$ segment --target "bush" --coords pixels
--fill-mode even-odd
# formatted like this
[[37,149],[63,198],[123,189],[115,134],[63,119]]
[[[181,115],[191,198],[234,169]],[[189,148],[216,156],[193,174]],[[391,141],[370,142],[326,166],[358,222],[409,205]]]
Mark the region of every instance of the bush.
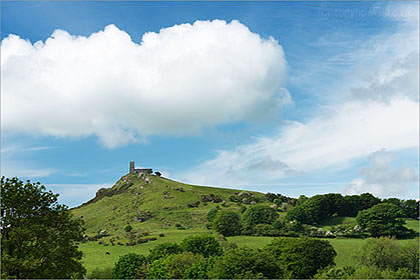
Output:
[[230,196],[229,197],[229,201],[237,203],[238,202],[240,202],[240,200],[237,196],[233,195],[232,195]]
[[272,225],[266,224],[257,224],[254,228],[254,235],[259,236],[278,236],[281,234],[280,231],[275,229]]
[[214,264],[217,259],[217,257],[211,257],[207,258],[201,259],[192,265],[192,266],[185,270],[185,274],[184,275],[186,279],[209,279],[209,274],[208,276],[209,271],[213,268]]
[[404,246],[400,246],[395,239],[384,237],[379,238],[369,238],[355,257],[360,265],[375,266],[383,270],[387,269],[395,271],[400,268],[406,268],[415,273],[419,273],[419,251],[418,240],[413,240]]
[[213,267],[208,274],[209,277],[213,279],[250,279],[260,278],[277,279],[283,277],[283,273],[274,256],[266,252],[245,247],[238,248],[229,250],[214,263]]
[[210,222],[212,222],[216,216],[218,211],[218,210],[214,208],[215,209],[211,209],[207,214],[207,220]]
[[232,236],[239,235],[241,230],[240,220],[240,216],[235,212],[227,210],[223,211],[219,211],[213,221],[212,225],[214,229],[215,230],[219,233],[223,234],[225,236]]
[[217,256],[222,254],[223,250],[221,246],[214,236],[191,236],[184,239],[181,243],[181,248],[185,251],[192,252],[190,253],[200,254],[207,258],[207,257],[212,256]]
[[111,279],[112,277],[112,272],[113,268],[111,267],[108,267],[104,268],[96,268],[91,271],[87,276],[88,279]]
[[128,224],[125,228],[124,230],[127,232],[130,232],[132,230],[132,226]]
[[246,234],[250,234],[252,232],[252,228],[257,224],[271,224],[277,219],[278,215],[276,211],[270,207],[261,205],[254,205],[256,206],[252,206],[245,211],[242,217],[242,223],[243,229]]
[[184,278],[185,271],[198,261],[202,259],[202,255],[196,254],[189,252],[184,252],[179,254],[170,256],[165,259],[164,263],[167,269],[167,278],[174,279],[180,279]]
[[133,253],[129,253],[120,257],[116,263],[112,272],[112,278],[117,279],[127,279],[142,278],[137,275],[136,274],[136,268],[140,266],[145,263],[146,263],[146,258],[142,255],[137,254]]
[[360,211],[356,219],[358,223],[362,228],[364,230],[374,237],[385,236],[395,236],[399,237],[407,235],[410,231],[404,226],[405,222],[403,218],[404,215],[401,209],[397,206],[393,204],[389,203],[380,203],[367,210]]
[[201,255],[194,254],[190,252],[184,252],[182,253],[168,256],[164,258],[154,261],[151,266],[147,278],[152,279],[180,279],[185,278],[184,276],[187,269],[203,258]]
[[183,250],[177,243],[173,243],[167,242],[158,245],[149,250],[149,254],[147,258],[150,262],[157,260],[172,254],[178,254],[184,251]]
[[334,257],[337,255],[334,249],[328,241],[314,239],[303,237],[305,238],[282,238],[275,238],[270,244],[266,245],[264,249],[270,254],[276,257],[276,258],[284,267],[288,277],[293,278],[312,278],[318,270],[334,264]]

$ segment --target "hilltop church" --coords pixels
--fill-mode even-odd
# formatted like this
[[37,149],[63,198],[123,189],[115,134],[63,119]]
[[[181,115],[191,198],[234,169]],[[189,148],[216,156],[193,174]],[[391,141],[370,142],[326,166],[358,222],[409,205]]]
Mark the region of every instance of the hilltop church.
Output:
[[152,174],[152,169],[136,168],[135,167],[135,162],[133,161],[131,161],[129,165],[129,173],[132,174],[138,174],[142,173],[147,174]]

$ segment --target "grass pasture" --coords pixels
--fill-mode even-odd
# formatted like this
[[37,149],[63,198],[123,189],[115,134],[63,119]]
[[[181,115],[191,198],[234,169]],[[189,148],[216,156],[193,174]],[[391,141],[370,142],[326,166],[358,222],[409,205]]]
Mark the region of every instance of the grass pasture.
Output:
[[[88,242],[80,245],[80,249],[84,252],[83,264],[89,272],[96,268],[100,268],[113,267],[114,263],[118,260],[119,256],[129,253],[134,253],[147,255],[150,249],[161,243],[168,242],[179,242],[187,236],[189,235],[202,234],[207,232],[191,231],[177,231],[179,232],[166,233],[166,236],[155,241],[133,246],[107,246],[101,245],[96,242]],[[337,267],[341,267],[355,264],[354,256],[366,241],[365,239],[335,238],[337,239],[323,239],[329,241],[336,251],[337,253],[335,260]],[[253,248],[261,248],[275,238],[273,237],[245,236],[227,237],[228,242],[236,243],[239,246],[247,246]],[[410,239],[406,240],[397,240],[398,243],[403,244],[413,241]],[[110,255],[106,255],[106,251],[110,253]]]

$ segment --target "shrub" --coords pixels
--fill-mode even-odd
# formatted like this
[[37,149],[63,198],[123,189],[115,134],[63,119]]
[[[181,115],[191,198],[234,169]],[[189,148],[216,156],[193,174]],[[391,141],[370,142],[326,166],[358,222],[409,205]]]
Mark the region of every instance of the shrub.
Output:
[[418,239],[413,240],[401,247],[395,240],[387,237],[382,237],[380,238],[369,238],[355,257],[360,265],[375,266],[383,270],[387,269],[395,271],[400,268],[405,268],[414,273],[419,273],[419,252]]
[[125,228],[124,230],[127,232],[130,232],[132,230],[132,226],[128,224]]
[[237,248],[229,250],[214,263],[213,267],[208,274],[209,277],[215,279],[245,279],[249,278],[253,279],[258,278],[262,278],[275,279],[282,278],[283,274],[281,269],[273,255],[272,255],[267,252],[257,250],[246,247]]
[[148,258],[149,262],[152,262],[158,259],[160,259],[169,255],[173,254],[177,254],[183,252],[183,249],[178,244],[174,243],[167,242],[158,245],[149,250],[149,254],[147,258]]
[[112,272],[112,278],[117,279],[128,279],[139,278],[136,274],[136,268],[140,266],[145,263],[146,263],[146,258],[142,255],[137,254],[133,253],[129,253],[120,257],[116,263]]
[[218,211],[218,210],[214,208],[215,209],[211,209],[207,214],[207,220],[210,222],[212,222],[216,216]]
[[211,257],[207,258],[201,259],[185,270],[185,271],[184,275],[186,279],[209,279],[209,275],[208,274],[211,269],[212,269],[214,264],[217,259],[217,257]]
[[167,278],[174,279],[180,279],[184,278],[185,271],[189,268],[194,264],[203,258],[201,255],[192,253],[190,252],[185,252],[175,255],[171,255],[164,260],[164,263],[167,269]]
[[276,257],[276,258],[284,267],[288,277],[295,278],[312,278],[318,270],[334,264],[334,257],[337,255],[334,249],[328,241],[314,239],[303,237],[305,238],[285,238],[281,237],[273,240],[270,244],[266,245],[264,249],[270,254]]
[[214,236],[191,236],[186,238],[181,242],[181,248],[185,251],[191,252],[196,254],[200,254],[204,256],[205,257],[213,256],[217,256],[222,254],[223,250],[221,246]]
[[246,231],[251,229],[257,224],[271,224],[276,218],[277,220],[278,215],[276,211],[270,207],[261,205],[254,205],[256,206],[252,206],[245,211],[242,217],[242,225],[244,230]]
[[90,279],[111,279],[112,277],[112,272],[113,268],[111,267],[107,267],[105,268],[96,268],[91,271],[88,275],[87,278]]
[[176,223],[175,226],[178,230],[185,230],[185,227],[182,225],[178,223]]
[[230,236],[239,235],[241,230],[240,220],[240,216],[235,212],[227,210],[223,211],[219,211],[213,221],[212,225],[214,229],[215,230],[219,233],[223,234],[225,236]]
[[194,254],[190,252],[185,252],[177,254],[170,255],[164,258],[154,261],[150,267],[149,272],[146,278],[153,279],[180,279],[185,278],[184,276],[187,269],[203,258],[201,255]]
[[240,200],[237,196],[233,195],[232,195],[230,196],[229,197],[229,201],[237,203],[238,202],[240,202]]
[[280,232],[281,231],[276,230],[272,225],[266,224],[257,224],[254,228],[254,235],[261,236],[279,236]]

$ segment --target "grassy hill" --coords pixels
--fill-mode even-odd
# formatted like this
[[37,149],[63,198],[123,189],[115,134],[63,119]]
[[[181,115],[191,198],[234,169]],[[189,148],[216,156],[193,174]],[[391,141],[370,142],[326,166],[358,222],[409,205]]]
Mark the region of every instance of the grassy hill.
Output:
[[[98,190],[96,196],[89,201],[71,210],[76,217],[83,217],[87,230],[87,235],[92,238],[97,236],[99,232],[105,230],[107,235],[97,240],[80,244],[80,248],[84,253],[83,262],[89,273],[94,269],[111,268],[119,257],[130,252],[147,255],[149,250],[159,244],[166,242],[179,242],[189,235],[206,234],[217,234],[206,228],[206,218],[208,211],[217,207],[221,209],[231,209],[237,211],[242,207],[257,203],[265,205],[272,205],[266,198],[263,193],[220,188],[189,185],[153,175],[147,175],[147,178],[138,176],[138,174],[128,174],[119,179],[112,188]],[[339,267],[354,263],[352,256],[367,241],[363,239],[337,238],[328,240],[333,246],[338,254],[335,261]],[[250,236],[234,236],[226,239],[240,246],[259,248],[270,242],[274,237]],[[346,226],[354,226],[356,222],[354,217],[331,217],[319,223],[319,229],[328,230],[339,225]],[[419,231],[419,220],[407,219],[407,227]],[[131,246],[126,245],[133,237],[137,238],[149,239],[148,242],[140,243],[136,242]],[[132,228],[131,232],[127,233],[124,228],[129,224]],[[410,240],[397,240],[402,244]],[[279,211],[279,215],[283,216],[287,213]],[[293,207],[286,205],[286,211]]]
[[124,229],[129,223],[134,230],[139,232],[147,230],[151,236],[161,233],[182,230],[206,230],[206,216],[208,211],[216,207],[223,208],[239,209],[239,205],[229,200],[231,196],[241,200],[245,197],[250,201],[255,200],[264,204],[269,204],[262,193],[219,188],[188,185],[153,175],[141,178],[136,174],[129,174],[122,177],[112,188],[99,190],[93,199],[71,210],[76,217],[82,217],[86,225],[88,236],[94,236],[104,229],[111,237],[124,239],[126,233]]

